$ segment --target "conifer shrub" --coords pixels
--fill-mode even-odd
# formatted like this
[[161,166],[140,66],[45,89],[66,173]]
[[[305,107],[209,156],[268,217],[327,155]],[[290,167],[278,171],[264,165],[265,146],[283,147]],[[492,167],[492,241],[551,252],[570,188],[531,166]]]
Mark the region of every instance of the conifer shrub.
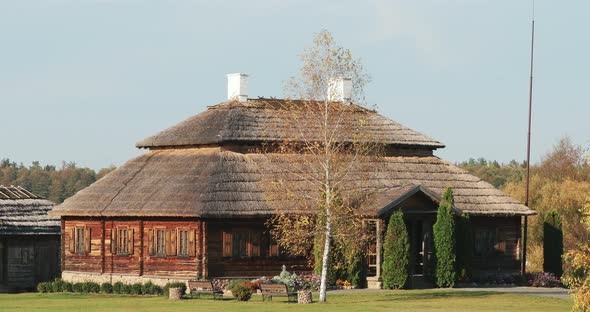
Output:
[[453,287],[456,280],[456,252],[455,229],[454,215],[452,208],[454,202],[452,188],[447,188],[439,205],[436,222],[433,227],[435,263],[435,282],[438,287]]
[[100,291],[103,293],[109,294],[113,293],[113,285],[110,283],[106,282],[102,284],[101,283]]
[[47,282],[42,282],[37,285],[37,291],[40,293],[46,293],[51,292],[51,283]]
[[121,294],[124,292],[122,292],[124,284],[123,283],[119,281],[120,282],[115,282],[113,285],[113,293],[117,294]]
[[73,284],[69,282],[64,282],[62,289],[63,292],[73,292]]
[[84,291],[83,283],[74,283],[72,289],[73,287],[73,292],[78,293],[83,293]]
[[60,278],[56,278],[53,282],[50,283],[51,287],[51,292],[62,292],[63,290],[64,282]]
[[123,284],[123,286],[121,288],[121,294],[131,294],[132,290],[132,285],[127,284]]
[[142,293],[146,295],[161,295],[163,292],[163,288],[157,285],[156,285],[150,281],[149,281],[142,285]]
[[403,218],[403,211],[396,211],[391,215],[386,234],[384,244],[384,257],[382,269],[383,288],[398,289],[405,288],[407,284],[409,275],[409,240],[407,230]]
[[544,231],[543,240],[543,270],[554,274],[559,280],[563,273],[562,261],[563,249],[563,234],[561,217],[554,209],[545,215],[543,227]]
[[135,295],[141,295],[142,293],[142,286],[144,286],[140,283],[136,283],[131,285],[131,289],[130,294]]

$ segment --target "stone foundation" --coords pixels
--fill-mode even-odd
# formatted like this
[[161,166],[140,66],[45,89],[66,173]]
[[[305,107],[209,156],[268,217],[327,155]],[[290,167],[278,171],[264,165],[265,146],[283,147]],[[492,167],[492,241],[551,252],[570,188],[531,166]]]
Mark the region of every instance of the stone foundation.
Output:
[[117,282],[121,282],[126,284],[143,283],[150,281],[155,284],[163,287],[166,284],[172,282],[182,282],[186,283],[190,278],[162,276],[154,276],[142,275],[144,276],[110,273],[100,273],[84,272],[64,271],[62,274],[62,280],[73,283],[86,282],[95,282],[101,284],[106,282],[113,284]]

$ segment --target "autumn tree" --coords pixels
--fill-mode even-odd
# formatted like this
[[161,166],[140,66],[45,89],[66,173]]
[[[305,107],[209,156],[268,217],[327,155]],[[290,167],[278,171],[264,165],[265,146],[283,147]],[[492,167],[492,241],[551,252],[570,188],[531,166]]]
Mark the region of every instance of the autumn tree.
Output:
[[[563,280],[572,290],[572,292],[574,299],[574,311],[590,311],[590,243],[586,241],[578,244],[576,248],[570,251],[566,255],[566,260],[570,265],[571,267],[567,275]],[[583,216],[580,223],[590,232],[590,198],[588,198],[585,205],[580,211]]]
[[[278,243],[292,253],[310,256],[314,240],[322,245],[315,260],[321,264],[320,302],[325,302],[331,250],[337,244],[345,253],[344,257],[349,259],[363,250],[363,219],[358,208],[369,194],[363,188],[363,183],[368,180],[367,174],[368,159],[377,155],[379,148],[367,134],[367,117],[370,111],[358,105],[363,103],[363,89],[369,79],[359,59],[355,58],[349,50],[337,45],[329,32],[322,31],[315,36],[313,44],[301,54],[303,65],[298,76],[286,83],[286,99],[274,102],[266,111],[284,121],[281,126],[291,139],[264,147],[267,161],[263,169],[263,186],[271,204],[277,206],[277,213],[270,221],[271,231]],[[350,96],[343,96],[342,88],[349,77],[352,81]]]

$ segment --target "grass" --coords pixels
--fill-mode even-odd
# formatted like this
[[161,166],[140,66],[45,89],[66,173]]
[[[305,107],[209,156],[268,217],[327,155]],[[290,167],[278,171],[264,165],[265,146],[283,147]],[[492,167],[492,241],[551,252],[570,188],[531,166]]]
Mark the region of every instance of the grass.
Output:
[[314,311],[361,311],[365,312],[376,311],[515,311],[523,312],[530,311],[571,311],[572,300],[559,299],[526,295],[491,292],[472,292],[452,290],[409,290],[407,291],[393,291],[350,293],[328,293],[328,303],[324,304],[315,303],[310,305],[289,304],[282,298],[274,298],[272,302],[262,302],[260,296],[253,296],[249,302],[239,302],[232,299],[214,300],[207,298],[176,301],[170,301],[163,297],[148,297],[115,295],[62,293],[44,294],[35,293],[15,294],[0,294],[0,310],[4,312],[13,311],[100,311],[172,311],[176,312],[187,311]]

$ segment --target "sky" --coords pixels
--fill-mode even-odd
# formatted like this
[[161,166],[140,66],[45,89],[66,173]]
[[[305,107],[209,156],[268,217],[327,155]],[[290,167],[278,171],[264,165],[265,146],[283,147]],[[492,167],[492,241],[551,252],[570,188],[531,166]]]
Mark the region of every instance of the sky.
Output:
[[[226,74],[238,72],[249,73],[249,96],[282,97],[284,81],[297,74],[300,64],[299,55],[311,42],[315,33],[325,29],[332,33],[337,42],[361,59],[372,79],[366,90],[366,101],[387,117],[445,143],[447,147],[434,154],[453,162],[481,157],[505,162],[525,159],[528,103],[529,63],[532,2],[508,0],[401,1],[285,0],[217,1],[77,0],[0,1],[0,156],[27,165],[36,160],[42,163],[59,165],[63,161],[73,161],[81,166],[97,169],[111,165],[117,166],[146,151],[135,149],[136,142],[226,99]],[[590,147],[589,103],[590,71],[589,1],[565,1],[537,0],[535,6],[535,61],[532,148],[532,161],[537,162],[564,135],[570,136],[574,143]]]

